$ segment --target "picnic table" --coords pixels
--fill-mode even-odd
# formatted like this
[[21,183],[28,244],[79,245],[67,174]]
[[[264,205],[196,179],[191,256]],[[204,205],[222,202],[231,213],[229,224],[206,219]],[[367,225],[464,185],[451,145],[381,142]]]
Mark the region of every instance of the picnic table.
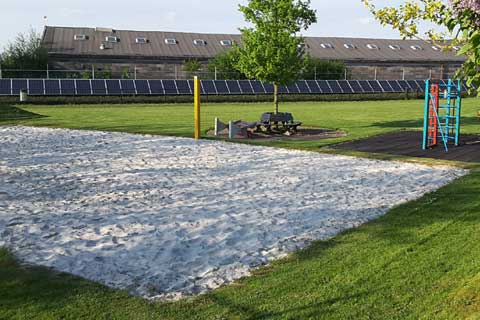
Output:
[[284,131],[288,132],[293,133],[297,132],[298,128],[302,123],[294,120],[292,113],[280,113],[266,112],[268,113],[263,113],[259,122],[257,122],[257,130],[261,130],[265,131],[270,132],[274,130],[279,131]]

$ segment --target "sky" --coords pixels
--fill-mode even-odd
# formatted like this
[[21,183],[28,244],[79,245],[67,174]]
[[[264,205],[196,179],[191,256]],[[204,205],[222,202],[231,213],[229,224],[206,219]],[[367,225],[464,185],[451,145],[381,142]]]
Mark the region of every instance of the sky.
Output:
[[[18,33],[26,32],[32,28],[38,32],[42,32],[45,25],[60,26],[107,27],[117,29],[169,31],[220,33],[238,33],[238,28],[246,25],[237,5],[247,0],[159,0],[155,1],[141,0],[130,1],[120,0],[0,0],[2,2],[0,14],[0,49],[13,40]],[[360,0],[312,0],[311,5],[317,12],[318,22],[303,34],[307,36],[335,36],[377,38],[398,38],[398,33],[387,27],[383,27],[376,22]],[[376,0],[377,5],[396,5],[402,2],[401,0]]]

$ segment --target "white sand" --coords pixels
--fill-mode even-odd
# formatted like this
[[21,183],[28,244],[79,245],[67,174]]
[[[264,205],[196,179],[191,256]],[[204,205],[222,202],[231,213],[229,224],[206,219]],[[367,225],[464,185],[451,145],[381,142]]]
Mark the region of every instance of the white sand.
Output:
[[360,225],[385,213],[393,206],[415,199],[448,183],[467,172],[458,168],[434,167],[396,162],[387,162],[348,157],[217,142],[154,136],[22,127],[0,127],[0,245],[9,248],[23,262],[51,267],[149,298],[173,299],[203,292],[249,274],[249,270],[305,246],[312,240],[329,238],[343,230]]

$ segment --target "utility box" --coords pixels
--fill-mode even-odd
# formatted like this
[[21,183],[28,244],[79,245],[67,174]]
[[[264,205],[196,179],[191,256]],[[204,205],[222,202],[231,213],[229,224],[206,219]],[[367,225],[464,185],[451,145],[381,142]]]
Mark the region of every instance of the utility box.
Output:
[[27,102],[28,98],[28,94],[27,90],[23,89],[24,90],[20,90],[20,102]]

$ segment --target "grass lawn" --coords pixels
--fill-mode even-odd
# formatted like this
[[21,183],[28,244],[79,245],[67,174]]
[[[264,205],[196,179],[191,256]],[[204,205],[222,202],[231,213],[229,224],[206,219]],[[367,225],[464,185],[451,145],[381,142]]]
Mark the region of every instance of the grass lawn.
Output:
[[[233,319],[480,319],[480,167],[471,164],[472,173],[443,188],[416,201],[397,207],[380,219],[326,241],[317,242],[307,249],[256,271],[254,275],[205,295],[173,303],[152,303],[129,296],[126,292],[109,289],[94,283],[41,268],[21,267],[6,250],[0,250],[0,319]],[[0,107],[0,124],[22,124],[43,126],[191,136],[192,107],[187,105],[139,106],[23,106],[21,111],[9,106]],[[422,101],[383,101],[379,102],[318,103],[284,103],[281,108],[292,113],[307,125],[342,129],[349,133],[348,137],[326,141],[288,142],[281,146],[315,150],[332,142],[355,139],[406,128],[415,129],[421,127]],[[271,109],[269,104],[204,105],[202,126],[205,130],[213,124],[213,118],[256,120],[263,111]],[[480,121],[475,118],[479,100],[474,99],[464,100],[463,133],[480,133]]]

